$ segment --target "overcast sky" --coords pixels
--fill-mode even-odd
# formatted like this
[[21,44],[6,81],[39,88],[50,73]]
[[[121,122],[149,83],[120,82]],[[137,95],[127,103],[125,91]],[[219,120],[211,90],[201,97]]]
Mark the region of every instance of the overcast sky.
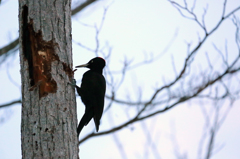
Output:
[[[111,60],[109,64],[113,72],[121,69],[121,63],[126,55],[129,59],[133,58],[135,63],[139,62],[145,58],[144,53],[153,54],[157,60],[150,65],[131,70],[127,75],[124,83],[117,93],[122,100],[126,97],[126,93],[130,93],[133,100],[137,98],[137,95],[132,93],[140,87],[143,89],[143,99],[147,100],[153,92],[155,87],[163,84],[162,76],[167,82],[176,77],[172,65],[172,57],[174,57],[176,71],[180,71],[187,53],[187,43],[197,44],[199,37],[203,37],[204,33],[201,29],[195,22],[188,19],[184,19],[174,7],[167,0],[115,0],[114,2],[106,1],[94,4],[72,18],[73,52],[74,66],[87,62],[96,55],[80,47],[76,42],[80,42],[87,47],[92,48],[96,47],[95,38],[95,30],[82,24],[95,25],[100,26],[104,8],[109,7],[105,19],[102,29],[99,36],[101,47],[107,42],[113,48]],[[204,117],[201,111],[200,107],[206,107],[207,110],[211,110],[213,104],[205,102],[201,103],[196,100],[180,105],[167,112],[130,126],[121,130],[114,135],[102,136],[88,140],[80,146],[80,157],[83,159],[93,159],[97,158],[112,159],[120,159],[124,158],[135,159],[147,159],[158,158],[169,159],[176,158],[174,150],[174,143],[178,153],[184,154],[191,159],[197,158],[199,144],[203,132],[204,122]],[[20,135],[21,109],[20,105],[15,105],[8,108],[0,109],[0,159],[17,159],[21,158],[21,144]],[[216,146],[221,149],[214,155],[212,159],[240,159],[240,148],[240,115],[240,102],[236,101],[230,111],[216,138]],[[206,43],[197,57],[193,68],[199,68],[200,64],[203,70],[206,66],[206,62],[205,53],[208,53],[214,63],[215,67],[221,71],[220,56],[216,54],[212,44],[213,42],[221,49],[225,49],[224,43],[228,40],[229,56],[229,61],[235,57],[236,47],[234,44],[234,33],[235,29],[230,20],[226,20],[216,33]],[[0,66],[0,104],[6,103],[13,100],[21,98],[19,64],[18,53]],[[18,1],[10,0],[3,3],[0,7],[0,48],[18,37]],[[111,127],[119,125],[135,112],[127,107],[114,104],[114,108],[104,115],[101,122],[100,131],[107,130]],[[208,11],[206,15],[206,26],[210,30],[214,27],[221,16],[223,1],[215,0],[208,2]],[[228,0],[226,14],[240,4],[240,0]],[[196,11],[200,16],[203,12],[207,1],[202,0],[196,3]],[[84,128],[80,137],[81,139],[95,128],[92,122]],[[77,97],[78,107],[78,119],[79,121],[84,111],[84,107],[79,97]],[[83,69],[75,72],[75,78],[80,82],[82,75],[87,69]],[[229,108],[229,100],[224,103],[215,103],[225,108]],[[116,143],[117,138],[122,148],[120,152]],[[167,45],[170,45],[169,49],[165,51]],[[152,141],[148,138],[146,134],[150,135]],[[238,82],[231,85],[239,86]],[[193,1],[189,1],[190,7]],[[240,17],[239,11],[236,16]]]

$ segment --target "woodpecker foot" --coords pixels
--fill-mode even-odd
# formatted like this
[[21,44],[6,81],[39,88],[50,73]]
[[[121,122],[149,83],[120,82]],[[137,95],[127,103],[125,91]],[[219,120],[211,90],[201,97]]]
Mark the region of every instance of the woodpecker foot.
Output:
[[76,84],[76,80],[74,79],[72,79],[72,82],[69,82],[67,83],[74,87],[78,86]]

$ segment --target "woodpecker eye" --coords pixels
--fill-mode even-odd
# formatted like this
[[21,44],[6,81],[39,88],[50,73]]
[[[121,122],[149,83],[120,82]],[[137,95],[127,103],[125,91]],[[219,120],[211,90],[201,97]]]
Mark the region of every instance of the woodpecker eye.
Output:
[[93,63],[93,60],[90,62]]

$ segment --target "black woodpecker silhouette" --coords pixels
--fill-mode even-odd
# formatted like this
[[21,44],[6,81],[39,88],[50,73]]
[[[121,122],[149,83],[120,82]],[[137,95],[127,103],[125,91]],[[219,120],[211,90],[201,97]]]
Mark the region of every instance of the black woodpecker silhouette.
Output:
[[76,68],[82,67],[86,67],[91,69],[84,73],[82,80],[81,87],[79,87],[75,84],[74,86],[76,87],[77,91],[83,102],[85,106],[85,112],[77,128],[77,135],[79,136],[80,133],[83,127],[87,125],[93,117],[96,129],[97,133],[98,132],[100,123],[100,119],[101,119],[104,107],[104,100],[106,88],[106,82],[104,77],[102,74],[103,69],[105,66],[105,61],[104,59],[100,57],[96,57],[96,58],[91,59],[87,64],[76,66]]

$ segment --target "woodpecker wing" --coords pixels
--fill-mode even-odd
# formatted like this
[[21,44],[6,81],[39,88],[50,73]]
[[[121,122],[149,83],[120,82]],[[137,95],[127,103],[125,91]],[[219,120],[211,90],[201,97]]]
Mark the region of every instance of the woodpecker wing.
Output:
[[[81,86],[81,96],[82,100],[86,107],[85,113],[88,117],[88,121],[86,121],[85,126],[90,121],[93,116],[96,128],[97,132],[100,122],[101,117],[103,112],[104,104],[104,99],[106,88],[106,84],[105,79],[102,74],[97,73],[90,70],[85,73],[84,73]],[[89,115],[89,116],[87,115],[88,113]],[[91,119],[90,117],[91,115]]]

